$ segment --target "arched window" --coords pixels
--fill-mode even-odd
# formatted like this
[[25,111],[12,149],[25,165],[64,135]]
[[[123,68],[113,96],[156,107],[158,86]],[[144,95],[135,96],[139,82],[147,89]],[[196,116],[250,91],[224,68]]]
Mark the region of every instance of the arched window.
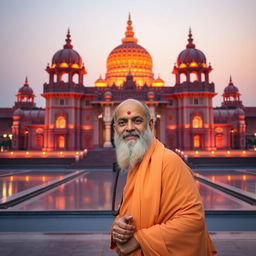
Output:
[[63,136],[58,136],[57,139],[57,147],[60,148],[64,148],[65,146],[65,137]]
[[193,138],[193,142],[194,148],[200,148],[201,146],[201,136],[199,135],[195,135]]
[[186,74],[182,73],[180,75],[180,83],[188,81],[187,80]]
[[198,80],[198,76],[197,73],[192,72],[191,74],[190,72],[190,81],[193,82]]
[[59,116],[56,121],[56,128],[66,128],[66,120],[63,116]]
[[193,120],[192,121],[192,127],[195,128],[202,128],[202,124],[203,126],[202,122],[202,118],[199,116],[194,116]]

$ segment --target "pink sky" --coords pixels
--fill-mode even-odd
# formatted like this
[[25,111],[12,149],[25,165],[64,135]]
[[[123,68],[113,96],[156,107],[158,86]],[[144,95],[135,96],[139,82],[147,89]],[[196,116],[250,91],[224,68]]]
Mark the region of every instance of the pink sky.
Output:
[[197,0],[193,1],[177,0],[139,0],[120,1],[108,0],[79,0],[67,1],[59,0],[51,1],[23,0],[2,0],[0,4],[1,40],[1,68],[0,73],[2,93],[0,95],[0,107],[12,107],[16,98],[15,96],[18,90],[23,84],[26,75],[35,94],[37,106],[44,107],[44,100],[40,95],[43,89],[43,83],[48,81],[48,76],[44,69],[56,51],[62,48],[68,27],[70,28],[72,41],[75,50],[79,52],[84,62],[88,73],[85,77],[85,86],[92,86],[100,74],[106,74],[106,59],[111,50],[121,43],[121,39],[124,35],[128,13],[131,12],[135,35],[138,39],[138,43],[148,50],[153,59],[153,71],[155,76],[160,75],[168,86],[173,86],[175,81],[171,71],[179,53],[184,49],[187,42],[188,29],[191,25],[194,41],[197,48],[204,52],[213,69],[210,75],[210,81],[214,81],[217,94],[214,100],[214,105],[220,105],[222,100],[221,95],[232,74],[234,84],[239,88],[242,95],[241,99],[245,106],[256,106],[256,71],[255,67],[256,53],[256,21],[255,17],[256,1],[252,0],[223,0],[209,1]]

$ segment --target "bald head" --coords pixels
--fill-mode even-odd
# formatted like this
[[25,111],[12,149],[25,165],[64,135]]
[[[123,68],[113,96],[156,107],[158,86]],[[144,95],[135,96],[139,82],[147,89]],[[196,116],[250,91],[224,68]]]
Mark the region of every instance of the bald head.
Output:
[[150,110],[147,105],[137,100],[133,99],[128,99],[124,101],[119,104],[116,108],[114,112],[114,117],[113,115],[114,121],[115,123],[117,119],[117,114],[120,108],[123,107],[127,107],[127,113],[128,111],[132,112],[129,110],[129,106],[138,105],[142,107],[140,108],[142,108],[148,122],[151,120],[151,115]]

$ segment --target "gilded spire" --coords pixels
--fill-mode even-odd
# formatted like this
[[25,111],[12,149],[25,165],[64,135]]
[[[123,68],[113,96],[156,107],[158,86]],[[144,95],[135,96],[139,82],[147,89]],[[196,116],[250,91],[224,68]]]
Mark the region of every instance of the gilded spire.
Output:
[[125,35],[125,38],[122,39],[122,42],[125,43],[132,42],[137,43],[137,39],[135,37],[134,39],[134,34],[133,30],[131,16],[129,12],[129,14],[127,24]]
[[195,48],[195,44],[193,44],[193,40],[191,28],[190,26],[189,28],[188,43],[186,46],[186,48]]
[[71,41],[70,37],[71,39],[70,30],[68,27],[68,29],[66,37],[66,41],[65,39],[66,43],[64,46],[64,49],[72,49],[73,47],[72,43],[71,45]]

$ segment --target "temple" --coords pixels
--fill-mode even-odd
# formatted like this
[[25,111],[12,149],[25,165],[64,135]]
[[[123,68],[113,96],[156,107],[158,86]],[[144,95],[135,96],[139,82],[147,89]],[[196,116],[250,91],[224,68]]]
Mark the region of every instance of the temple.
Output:
[[47,65],[45,71],[49,74],[49,79],[43,86],[43,91],[42,95],[45,99],[45,108],[38,108],[34,100],[35,95],[26,78],[23,86],[18,90],[17,99],[12,108],[0,108],[0,141],[2,151],[8,144],[8,149],[17,150],[70,151],[77,150],[112,147],[113,129],[112,115],[115,108],[120,102],[128,98],[133,98],[146,103],[149,107],[154,121],[155,135],[170,149],[193,150],[243,149],[253,147],[256,135],[256,107],[245,107],[241,100],[239,90],[234,84],[231,76],[228,84],[223,93],[223,101],[221,106],[214,108],[212,101],[216,94],[214,82],[210,82],[210,74],[213,69],[211,65],[207,63],[206,56],[201,50],[197,49],[190,28],[185,49],[180,52],[171,73],[175,76],[175,84],[167,86],[160,76],[155,76],[152,70],[153,66],[153,61],[149,52],[139,44],[134,34],[131,18],[129,14],[125,35],[120,44],[111,51],[107,59],[105,76],[100,75],[93,86],[84,86],[84,77],[87,72],[80,54],[76,51],[71,43],[71,36],[68,30],[63,48],[55,53],[50,64]]

